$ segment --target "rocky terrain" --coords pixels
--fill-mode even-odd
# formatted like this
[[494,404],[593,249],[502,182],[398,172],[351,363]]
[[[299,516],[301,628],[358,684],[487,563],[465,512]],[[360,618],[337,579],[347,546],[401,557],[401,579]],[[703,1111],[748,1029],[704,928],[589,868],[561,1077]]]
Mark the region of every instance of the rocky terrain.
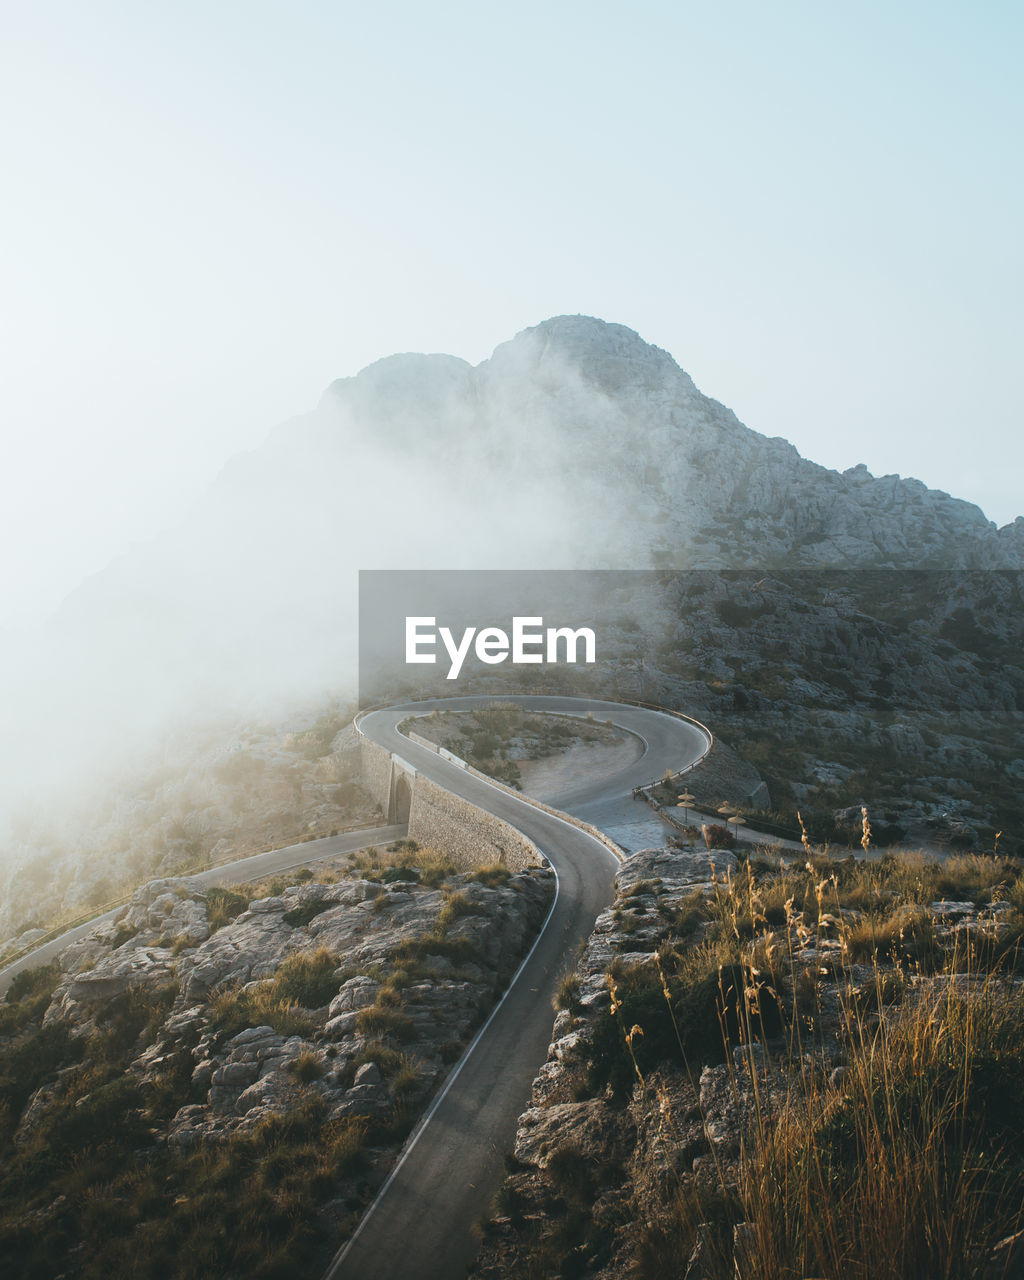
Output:
[[[963,862],[945,877],[919,860],[871,872],[851,861],[790,870],[738,867],[731,853],[690,849],[646,850],[627,859],[617,877],[615,902],[600,918],[573,975],[564,984],[547,1061],[534,1082],[531,1104],[521,1117],[507,1177],[487,1225],[472,1280],[505,1280],[554,1274],[600,1280],[782,1276],[766,1257],[772,1235],[790,1227],[783,1205],[768,1205],[780,1222],[745,1221],[764,1191],[752,1182],[779,1126],[799,1159],[799,1122],[812,1115],[811,1142],[827,1143],[820,1120],[856,1099],[864,1065],[913,1027],[913,1073],[927,1073],[927,1028],[958,1025],[967,1002],[980,1022],[995,1008],[1013,1025],[1001,1052],[1011,1054],[1024,1014],[1018,947],[1023,927],[1020,868],[984,859]],[[960,1235],[957,1276],[1024,1275],[1024,1236],[1007,1235],[1012,1209],[995,1223],[977,1219]],[[1017,1065],[1004,1076],[996,1116],[975,1098],[961,1099],[996,1152],[1017,1138],[1016,1119],[1005,1116],[1024,1087]],[[837,1273],[800,1259],[814,1251],[794,1236],[782,1245],[793,1275]],[[905,1134],[918,1122],[899,1095],[892,1119]],[[987,1048],[972,1043],[968,1071],[980,1072]],[[842,1196],[839,1170],[820,1198]],[[914,1275],[931,1275],[924,1242]],[[899,930],[886,933],[881,917],[896,912]],[[924,1158],[917,1150],[911,1177],[923,1177]],[[865,1177],[886,1177],[881,1155]],[[902,1244],[913,1255],[918,1223]],[[863,1238],[866,1218],[854,1223],[854,1234]],[[723,948],[722,923],[734,942]]]
[[519,789],[522,782],[522,765],[562,755],[574,747],[619,746],[623,736],[610,725],[563,716],[525,713],[514,703],[496,701],[490,707],[472,712],[439,712],[407,721],[402,727],[403,732],[413,732],[450,751],[481,771]]
[[672,357],[626,327],[583,316],[561,316],[524,331],[475,368],[451,356],[395,355],[331,386],[315,411],[277,427],[264,445],[232,460],[182,526],[127,554],[71,595],[38,643],[11,663],[20,683],[7,697],[18,771],[129,749],[173,716],[197,717],[281,698],[319,697],[353,676],[355,664],[355,568],[617,567],[1019,570],[1024,560],[1024,518],[998,530],[977,507],[898,476],[874,477],[861,465],[836,473],[800,457],[786,441],[761,436],[699,390]]
[[[536,668],[524,679],[469,665],[458,686],[466,693],[565,692],[641,701],[680,710],[706,723],[730,752],[720,750],[687,781],[703,801],[736,803],[759,814],[764,831],[799,840],[798,811],[816,840],[846,843],[866,804],[879,842],[992,851],[999,832],[1004,852],[1018,851],[1024,789],[1024,572],[781,571],[669,571],[576,575],[579,616],[592,618],[600,633],[600,661],[593,671]],[[425,696],[449,693],[442,678],[417,690]],[[566,593],[560,580],[552,593]]]
[[[474,513],[471,488],[482,476],[502,475],[502,494],[487,493],[502,505],[552,490],[563,512],[572,550],[588,547],[583,564],[720,568],[772,567],[1017,568],[1024,553],[1024,518],[998,531],[975,506],[895,475],[875,477],[861,464],[838,474],[804,459],[785,440],[765,437],[741,424],[731,411],[700,392],[670,354],[645,342],[632,329],[584,316],[560,316],[523,331],[476,368],[449,356],[396,355],[330,387],[314,421],[303,427],[305,440],[322,448],[330,433],[353,442],[372,434],[382,450],[403,454],[429,438],[433,458],[461,458],[456,480]],[[287,443],[284,431],[272,444],[279,449]],[[604,521],[610,503],[617,516]]]
[[[70,803],[66,787],[47,793],[1,838],[0,936],[17,934],[103,901],[121,887],[230,853],[323,831],[368,816],[353,797],[336,799],[349,778],[333,750],[309,760],[278,732],[253,730],[252,705],[298,706],[336,687],[355,669],[355,564],[400,567],[673,567],[685,575],[649,578],[629,593],[609,638],[618,656],[607,692],[676,706],[716,723],[724,738],[761,772],[782,825],[791,830],[799,806],[824,839],[843,811],[867,802],[879,823],[925,842],[991,845],[998,830],[1011,840],[1022,795],[1020,628],[1024,519],[997,530],[976,507],[898,476],[874,477],[861,465],[838,474],[802,458],[783,440],[762,437],[699,391],[673,358],[626,327],[583,316],[561,316],[524,331],[475,368],[451,356],[395,355],[331,386],[314,412],[278,427],[263,446],[232,461],[183,527],[133,551],[73,593],[34,652],[15,663],[20,689],[5,700],[15,755],[2,778],[112,753],[120,765],[102,784],[110,800],[91,812]],[[161,762],[152,744],[172,716],[188,727],[185,749]],[[276,716],[301,736],[315,727],[293,714]],[[149,781],[125,782],[140,760],[150,760]]]
[[746,806],[773,810],[782,834],[795,835],[798,809],[818,840],[836,838],[867,804],[880,841],[991,850],[997,831],[1015,841],[1024,800],[1024,672],[1020,660],[1024,606],[1021,574],[877,576],[852,572],[839,575],[683,575],[660,585],[662,603],[641,646],[645,674],[633,695],[676,707],[709,723],[763,777],[771,800]]
[[[62,953],[55,969],[21,975],[0,1010],[0,1113],[4,1171],[0,1181],[0,1247],[15,1276],[55,1275],[61,1240],[78,1240],[68,1277],[104,1274],[104,1260],[115,1256],[124,1275],[134,1252],[155,1268],[176,1231],[215,1261],[207,1274],[226,1275],[247,1260],[253,1275],[292,1274],[303,1258],[316,1269],[343,1239],[418,1113],[508,979],[544,916],[553,886],[550,871],[511,874],[498,868],[459,873],[441,857],[404,844],[386,852],[356,855],[325,877],[259,886],[253,895],[201,887],[188,877],[156,880],[139,889],[117,917]],[[278,1197],[286,1172],[307,1158],[311,1124],[316,1134],[310,1168],[295,1167],[286,1223],[272,1213],[249,1242],[221,1235],[248,1195]],[[122,1238],[121,1214],[85,1204],[68,1168],[92,1164],[135,1227],[130,1241]],[[219,1151],[234,1167],[232,1196],[219,1202],[205,1179]],[[206,1225],[193,1219],[191,1203],[205,1206]],[[105,1128],[111,1108],[119,1112],[115,1128]],[[34,1238],[45,1221],[50,1243]]]
[[358,785],[358,751],[348,712],[330,704],[295,712],[277,724],[237,722],[208,725],[164,744],[164,752],[141,757],[127,775],[108,779],[98,798],[69,798],[61,808],[25,809],[19,816],[0,859],[0,959],[29,945],[54,923],[103,906],[153,877],[195,872],[213,864],[380,821],[379,809]]
[[[645,1089],[627,1104],[591,1087],[588,1077],[597,1025],[610,1011],[609,975],[653,963],[660,945],[672,936],[671,921],[697,895],[713,891],[713,876],[736,869],[736,858],[728,851],[645,850],[628,858],[616,878],[616,900],[598,919],[587,946],[563,990],[548,1056],[534,1083],[530,1108],[521,1116],[513,1153],[512,1172],[495,1203],[495,1214],[472,1276],[478,1280],[530,1275],[562,1263],[547,1251],[552,1239],[563,1254],[578,1249],[582,1241],[563,1240],[561,1229],[567,1208],[561,1178],[569,1185],[577,1176],[594,1198],[592,1214],[583,1234],[602,1238],[605,1264],[622,1251],[611,1266],[578,1272],[613,1277],[631,1274],[633,1240],[616,1249],[614,1235],[632,1236],[632,1224],[664,1210],[664,1175],[677,1165],[675,1145],[667,1151],[664,1133],[651,1120]],[[695,1095],[681,1100],[680,1115],[694,1111]],[[674,1093],[686,1092],[685,1082],[674,1081]]]

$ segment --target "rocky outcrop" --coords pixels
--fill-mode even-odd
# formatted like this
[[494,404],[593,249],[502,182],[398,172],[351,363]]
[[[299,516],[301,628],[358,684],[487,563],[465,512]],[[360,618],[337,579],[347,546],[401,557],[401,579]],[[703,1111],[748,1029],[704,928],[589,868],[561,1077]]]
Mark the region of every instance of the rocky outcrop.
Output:
[[[837,1106],[849,1074],[851,1036],[875,1034],[883,1022],[921,1004],[926,1019],[937,1020],[951,995],[991,1012],[994,990],[1019,992],[1020,980],[983,972],[912,973],[886,959],[857,963],[842,948],[840,929],[855,929],[865,918],[861,910],[838,906],[813,930],[796,923],[786,944],[787,925],[760,920],[778,953],[771,979],[779,988],[814,992],[800,1040],[753,965],[743,967],[743,998],[755,1013],[742,1033],[728,1021],[739,995],[729,969],[720,967],[706,1014],[712,1041],[702,1045],[702,1025],[675,1021],[687,1016],[678,998],[664,1058],[641,1066],[644,1037],[658,1034],[657,1012],[671,955],[710,945],[706,929],[686,920],[695,895],[725,894],[736,863],[731,854],[665,849],[643,851],[627,859],[617,875],[615,902],[599,919],[563,996],[546,1062],[535,1079],[529,1106],[520,1116],[508,1178],[498,1197],[471,1280],[498,1280],[535,1274],[555,1274],[575,1257],[585,1257],[592,1280],[621,1280],[649,1270],[648,1244],[679,1218],[680,1203],[735,1194],[744,1149],[750,1151],[755,1128],[796,1112],[798,1090],[809,1089],[820,1106]],[[973,939],[989,947],[1016,937],[1021,921],[1013,902],[941,900],[920,904],[931,937],[949,953]],[[698,1227],[692,1256],[679,1258],[671,1272],[689,1280],[722,1274],[722,1240],[715,1247],[716,1269],[706,1270],[710,1237]],[[632,1025],[622,1001],[640,965],[646,968],[645,1026]],[[631,1039],[636,1050],[624,1080],[594,1073],[610,1055],[609,1026],[618,1052]],[[729,1249],[740,1277],[752,1228],[737,1222]],[[1008,1239],[996,1247],[995,1258],[1018,1244]],[[733,881],[748,885],[742,867]]]
[[[332,882],[295,883],[277,896],[253,899],[236,917],[212,931],[207,893],[194,879],[164,879],[142,887],[118,916],[60,954],[62,974],[44,1017],[44,1026],[66,1029],[73,1040],[88,1041],[119,999],[136,999],[146,1009],[168,1003],[171,1009],[147,1035],[129,1069],[142,1087],[157,1087],[186,1053],[191,1059],[189,1094],[171,1120],[164,1140],[176,1149],[217,1141],[320,1099],[328,1122],[349,1116],[382,1117],[396,1106],[394,1037],[401,1046],[405,1075],[398,1085],[402,1098],[429,1093],[511,973],[543,918],[554,878],[541,869],[480,882],[469,872],[454,875],[435,888],[420,884],[415,869],[402,879],[368,879],[351,869]],[[29,1100],[19,1126],[19,1141],[25,1141],[42,1121],[59,1093],[49,1083]],[[316,984],[304,987],[300,976],[282,987],[282,965],[311,958],[319,967]]]
[[[764,437],[740,423],[731,410],[701,394],[673,358],[626,327],[583,316],[560,316],[520,333],[475,370],[446,356],[396,356],[331,386],[320,409],[347,436],[375,434],[383,453],[415,449],[417,421],[440,453],[459,450],[462,476],[475,481],[479,463],[501,464],[505,484],[513,491],[537,493],[536,458],[543,455],[548,470],[572,477],[558,497],[575,518],[565,521],[593,557],[610,551],[609,536],[620,550],[614,562],[651,563],[651,555],[688,567],[1020,567],[1023,538],[1016,523],[999,532],[976,506],[896,475],[874,477],[862,463],[839,474],[804,459],[784,439]],[[602,531],[597,514],[611,500],[623,517]]]
[[[736,865],[733,855],[725,851],[643,850],[626,859],[616,876],[616,901],[600,915],[575,970],[562,1006],[556,1017],[548,1057],[534,1081],[529,1107],[521,1115],[514,1144],[515,1170],[498,1199],[498,1215],[471,1274],[474,1280],[502,1280],[507,1276],[523,1274],[546,1224],[541,1209],[565,1182],[588,1188],[596,1171],[619,1169],[616,1185],[594,1194],[591,1216],[596,1230],[610,1233],[643,1215],[643,1197],[661,1190],[661,1179],[675,1172],[678,1157],[662,1126],[652,1121],[643,1092],[625,1107],[602,1094],[586,1097],[585,1066],[592,1054],[596,1027],[611,1001],[609,971],[620,973],[652,960],[669,931],[669,919],[694,893],[711,891],[714,877],[728,874]],[[679,1117],[693,1111],[699,1101],[688,1082],[676,1082],[657,1105],[670,1106]],[[629,1261],[599,1272],[607,1280],[626,1275]],[[509,1203],[517,1209],[511,1218],[501,1211]]]

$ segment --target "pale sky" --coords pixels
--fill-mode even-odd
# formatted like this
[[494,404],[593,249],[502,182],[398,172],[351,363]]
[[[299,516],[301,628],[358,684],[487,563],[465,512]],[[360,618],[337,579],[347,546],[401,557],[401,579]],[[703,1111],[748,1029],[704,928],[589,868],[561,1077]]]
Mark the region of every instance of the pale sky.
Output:
[[1,306],[0,629],[30,625],[120,550],[178,520],[230,454],[258,444],[276,422],[313,407],[328,383],[396,350],[447,351],[478,363],[500,342],[554,314],[582,312],[625,324],[672,353],[705,393],[727,403],[750,428],[790,439],[804,455],[827,465],[903,473],[976,502],[1000,525],[1022,513],[1021,108],[1022,9],[1016,4],[631,3],[311,3],[0,0],[0,290]]

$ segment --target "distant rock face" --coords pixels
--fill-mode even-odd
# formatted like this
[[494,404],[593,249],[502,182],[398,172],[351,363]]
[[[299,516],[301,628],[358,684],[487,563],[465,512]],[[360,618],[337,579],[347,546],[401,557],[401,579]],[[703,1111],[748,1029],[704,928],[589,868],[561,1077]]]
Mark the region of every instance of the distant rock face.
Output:
[[[898,476],[874,477],[861,465],[840,474],[803,459],[788,442],[751,431],[726,407],[702,394],[670,355],[621,325],[582,316],[561,316],[520,333],[476,367],[449,355],[395,355],[330,386],[316,410],[275,428],[263,446],[234,458],[182,525],[124,556],[69,596],[38,649],[47,656],[37,679],[53,685],[54,706],[70,699],[83,713],[79,730],[62,716],[59,733],[85,733],[76,750],[100,751],[102,732],[116,748],[197,700],[206,712],[208,689],[232,707],[252,697],[293,699],[333,688],[355,669],[356,569],[549,568],[992,568],[1024,565],[1024,520],[998,531],[977,507]],[[47,767],[62,748],[56,733],[46,741]],[[31,724],[37,703],[28,698],[24,713]]]
[[[589,563],[670,564],[685,567],[1018,567],[1024,554],[1024,519],[998,532],[977,507],[898,475],[875,477],[861,464],[839,474],[803,459],[788,442],[747,429],[729,409],[701,394],[668,353],[647,343],[627,327],[582,316],[562,316],[523,332],[475,369],[448,356],[394,356],[330,387],[320,413],[335,416],[341,430],[371,436],[380,451],[412,449],[428,463],[439,454],[450,460],[457,449],[461,475],[476,476],[478,467],[498,466],[520,500],[560,481],[563,503],[584,521]],[[614,511],[612,544],[606,536],[608,510]]]

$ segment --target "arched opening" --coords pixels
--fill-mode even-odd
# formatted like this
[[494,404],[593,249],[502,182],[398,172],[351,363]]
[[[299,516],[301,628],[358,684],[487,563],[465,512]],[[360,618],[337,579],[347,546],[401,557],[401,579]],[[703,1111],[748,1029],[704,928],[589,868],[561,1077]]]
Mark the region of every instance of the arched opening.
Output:
[[409,823],[412,795],[412,787],[410,778],[404,773],[399,773],[395,781],[393,792],[391,820],[397,824],[405,824]]

